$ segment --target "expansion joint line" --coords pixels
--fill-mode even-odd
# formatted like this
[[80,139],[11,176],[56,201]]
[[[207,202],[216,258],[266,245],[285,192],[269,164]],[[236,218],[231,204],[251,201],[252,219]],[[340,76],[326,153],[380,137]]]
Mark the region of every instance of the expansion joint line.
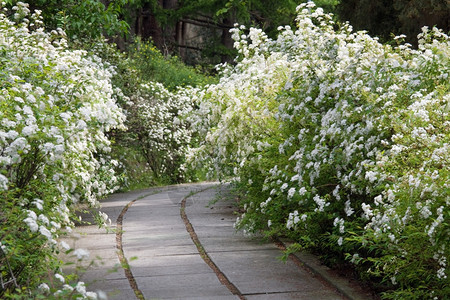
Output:
[[123,269],[131,287],[136,295],[137,299],[142,300],[146,300],[142,292],[138,287],[137,283],[132,273],[127,259],[124,253],[123,248],[122,240],[123,228],[123,218],[128,209],[138,200],[142,199],[148,196],[156,194],[161,191],[154,191],[154,192],[141,196],[133,200],[126,205],[122,210],[118,217],[116,222],[117,226],[116,231],[116,248],[118,249],[117,254],[121,265]]
[[226,276],[213,261],[204,248],[199,239],[196,233],[185,212],[186,208],[186,200],[190,197],[194,195],[209,189],[209,188],[199,191],[184,198],[181,203],[180,214],[185,224],[187,230],[200,255],[205,262],[213,271],[216,275],[220,282],[224,285],[229,289],[231,293],[237,296],[242,300],[246,299],[245,297],[239,290]]

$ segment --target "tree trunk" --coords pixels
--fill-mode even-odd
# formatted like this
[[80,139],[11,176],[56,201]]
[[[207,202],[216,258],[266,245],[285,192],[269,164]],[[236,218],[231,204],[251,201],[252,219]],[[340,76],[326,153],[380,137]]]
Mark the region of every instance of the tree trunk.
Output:
[[135,30],[135,34],[139,36],[144,40],[148,40],[151,39],[156,46],[160,48],[163,43],[162,30],[156,19],[154,13],[152,12],[149,4],[145,4],[138,12],[136,20]]
[[[224,46],[229,49],[233,49],[234,43],[234,41],[231,36],[230,29],[228,29],[233,27],[236,19],[234,12],[233,15],[228,17],[223,20],[223,25],[230,28],[227,28],[222,30],[222,34],[221,41]],[[232,62],[233,58],[228,55],[222,55],[221,58],[222,63],[228,63]]]
[[186,57],[186,38],[185,40],[186,34],[186,23],[182,21],[178,21],[176,25],[176,42],[178,46],[178,52],[183,61],[185,61]]

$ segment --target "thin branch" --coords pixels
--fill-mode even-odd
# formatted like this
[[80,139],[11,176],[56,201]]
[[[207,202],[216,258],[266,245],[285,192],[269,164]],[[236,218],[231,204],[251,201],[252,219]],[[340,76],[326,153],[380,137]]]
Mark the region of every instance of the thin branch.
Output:
[[184,48],[198,51],[203,51],[204,49],[198,47],[185,45],[176,44],[176,47]]
[[212,23],[205,20],[195,19],[182,19],[179,21],[186,23],[198,26],[210,28],[219,29],[229,29],[233,28],[232,26],[228,26],[223,24]]

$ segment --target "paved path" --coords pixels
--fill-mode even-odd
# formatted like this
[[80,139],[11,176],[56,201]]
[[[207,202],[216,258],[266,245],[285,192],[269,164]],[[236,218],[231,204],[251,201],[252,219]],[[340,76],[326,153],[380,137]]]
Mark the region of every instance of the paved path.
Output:
[[248,237],[236,232],[233,226],[236,217],[233,213],[233,197],[226,197],[226,188],[210,183],[181,185],[113,195],[102,202],[103,209],[113,221],[112,228],[118,229],[118,233],[108,233],[94,226],[79,226],[68,241],[72,247],[88,249],[91,258],[102,257],[80,277],[88,284],[88,290],[104,290],[110,299],[268,299],[346,299],[341,292],[354,299],[367,299],[364,294],[359,294],[342,280],[335,285],[333,279],[328,283],[318,276],[290,260],[285,263],[279,259],[282,253],[274,243]]

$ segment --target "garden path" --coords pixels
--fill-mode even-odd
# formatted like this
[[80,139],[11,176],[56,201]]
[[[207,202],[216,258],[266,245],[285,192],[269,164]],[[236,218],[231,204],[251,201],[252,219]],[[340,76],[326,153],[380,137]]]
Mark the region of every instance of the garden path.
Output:
[[234,213],[235,199],[229,195],[227,186],[210,183],[201,183],[163,187],[112,195],[102,202],[102,210],[108,214],[113,222],[111,227],[116,228],[117,232],[108,233],[92,225],[77,227],[72,236],[66,240],[72,247],[88,249],[91,258],[101,258],[80,277],[88,285],[88,290],[102,290],[108,294],[108,299],[300,299],[367,299],[371,297],[342,278],[339,278],[318,263],[314,257],[303,254],[293,257],[285,263],[280,260],[280,244],[249,237],[240,232],[236,232],[233,226],[236,217]]

